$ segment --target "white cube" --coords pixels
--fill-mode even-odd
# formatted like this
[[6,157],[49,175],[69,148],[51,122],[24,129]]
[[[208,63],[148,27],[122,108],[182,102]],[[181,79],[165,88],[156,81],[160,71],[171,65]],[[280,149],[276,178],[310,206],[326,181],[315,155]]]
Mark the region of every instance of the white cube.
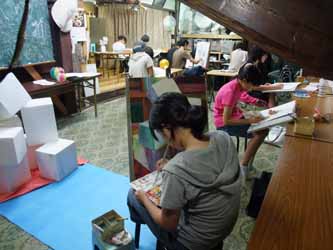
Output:
[[12,128],[0,128],[0,165],[3,166],[14,166],[19,164],[25,156],[25,155],[27,151],[25,138],[23,133],[23,129],[19,127],[14,127]]
[[14,116],[8,119],[2,120],[0,120],[0,128],[3,127],[8,127],[6,128],[13,127],[22,127],[22,123],[20,119],[17,115],[14,115]]
[[7,119],[11,117],[17,113],[21,108],[27,104],[27,102],[31,100],[31,98],[20,82],[13,73],[8,73],[0,84],[0,119]]
[[62,139],[56,140],[58,141],[48,143],[42,146],[36,150],[36,154],[38,166],[42,177],[54,180],[59,181],[68,175],[77,168],[77,161],[76,146],[74,141]]
[[9,193],[13,192],[22,185],[29,181],[31,179],[31,175],[28,162],[27,156],[25,156],[22,161],[18,164],[10,166],[3,166],[1,162],[0,165],[0,193]]
[[24,127],[27,135],[27,139],[28,145],[38,145],[58,140],[58,135],[53,105],[51,98],[40,98],[38,99],[33,99],[26,104],[21,111]]

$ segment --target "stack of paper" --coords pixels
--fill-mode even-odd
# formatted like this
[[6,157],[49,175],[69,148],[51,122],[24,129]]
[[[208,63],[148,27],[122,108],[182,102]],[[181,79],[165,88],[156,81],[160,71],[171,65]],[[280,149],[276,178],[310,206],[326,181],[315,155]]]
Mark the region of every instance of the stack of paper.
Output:
[[301,82],[286,82],[282,84],[284,85],[282,89],[274,90],[270,90],[262,91],[263,93],[267,93],[284,92],[291,92],[295,91],[299,84],[300,86]]
[[[292,101],[282,105],[269,109],[261,111],[260,113],[265,119],[256,124],[252,124],[249,129],[248,132],[253,132],[271,127],[277,125],[289,122],[293,120],[295,115],[296,102]],[[270,114],[273,110],[274,114]]]

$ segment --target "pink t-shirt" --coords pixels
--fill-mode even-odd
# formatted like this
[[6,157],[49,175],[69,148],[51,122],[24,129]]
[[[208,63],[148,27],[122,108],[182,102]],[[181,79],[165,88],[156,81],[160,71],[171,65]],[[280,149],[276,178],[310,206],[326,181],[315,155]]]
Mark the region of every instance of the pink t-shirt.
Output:
[[242,101],[251,104],[257,103],[258,99],[250,96],[245,90],[242,90],[238,82],[237,78],[222,86],[218,92],[215,98],[214,109],[214,123],[216,128],[223,127],[224,125],[223,119],[224,107],[228,107],[232,108],[232,112],[231,119],[240,119],[244,116],[242,112],[237,106],[237,102]]

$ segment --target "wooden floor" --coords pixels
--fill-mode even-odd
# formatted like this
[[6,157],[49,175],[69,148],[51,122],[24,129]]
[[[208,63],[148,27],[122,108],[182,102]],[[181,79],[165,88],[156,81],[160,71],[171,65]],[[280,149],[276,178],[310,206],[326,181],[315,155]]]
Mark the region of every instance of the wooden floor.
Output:
[[107,75],[104,77],[102,76],[99,81],[100,87],[100,92],[103,93],[117,90],[126,88],[125,87],[125,78],[122,76],[118,76],[120,77],[113,75]]

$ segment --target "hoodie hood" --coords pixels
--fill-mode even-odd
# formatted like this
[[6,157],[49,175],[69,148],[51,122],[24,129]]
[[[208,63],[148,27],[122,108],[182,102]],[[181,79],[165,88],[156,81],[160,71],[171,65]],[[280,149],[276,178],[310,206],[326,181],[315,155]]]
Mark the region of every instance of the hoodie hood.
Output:
[[234,144],[230,136],[221,131],[218,131],[207,134],[210,139],[209,145],[206,149],[186,151],[177,154],[163,169],[163,170],[171,173],[188,182],[192,185],[197,187],[205,191],[216,189],[226,193],[233,193],[239,189],[241,181],[241,176],[240,172],[238,155]]
[[130,61],[131,60],[135,62],[138,62],[141,58],[145,56],[145,52],[138,52],[134,54],[130,57]]

